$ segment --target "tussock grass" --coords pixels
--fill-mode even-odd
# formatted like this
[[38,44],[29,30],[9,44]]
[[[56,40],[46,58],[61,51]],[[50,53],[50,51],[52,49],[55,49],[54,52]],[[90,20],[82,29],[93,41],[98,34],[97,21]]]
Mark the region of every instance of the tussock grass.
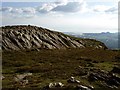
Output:
[[[87,85],[92,84],[86,80],[88,79],[82,78],[81,79],[82,72],[83,74],[85,73],[81,71],[81,68],[79,67],[88,68],[98,68],[104,70],[109,71],[115,66],[120,65],[120,60],[118,60],[118,57],[120,57],[117,51],[108,50],[98,49],[87,48],[83,49],[75,48],[77,49],[69,48],[70,49],[66,49],[56,50],[57,49],[49,50],[42,49],[38,52],[39,51],[32,51],[28,50],[24,51],[3,51],[2,54],[3,74],[6,78],[3,81],[3,87],[8,88],[17,86],[13,85],[13,79],[14,75],[21,73],[30,72],[34,74],[30,77],[29,78],[30,83],[26,86],[29,87],[42,87],[46,85],[51,82],[62,82],[66,84],[67,86],[67,79],[72,76],[77,77],[82,83]],[[92,83],[94,86],[99,87],[98,82],[96,83]],[[22,87],[18,85],[17,87]],[[116,58],[117,56],[117,60]]]

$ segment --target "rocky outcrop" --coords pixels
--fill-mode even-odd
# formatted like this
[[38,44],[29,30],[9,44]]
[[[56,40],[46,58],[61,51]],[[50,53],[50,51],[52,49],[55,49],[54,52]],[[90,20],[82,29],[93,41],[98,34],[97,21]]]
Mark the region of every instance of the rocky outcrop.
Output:
[[113,70],[111,72],[115,73],[119,73],[120,75],[120,67],[113,67]]
[[33,26],[27,25],[29,26],[23,25],[19,25],[17,26],[9,26],[1,27],[2,31],[2,49],[5,50],[14,50],[31,49],[39,49],[43,48],[48,49],[53,49],[70,48],[83,48],[88,47],[99,48],[106,49],[107,47],[102,43],[98,41],[90,39],[82,39],[69,36],[59,32],[51,31],[47,29],[35,26]]
[[[98,81],[102,81],[101,84],[106,87],[113,88],[118,88],[120,85],[120,77],[115,74],[111,72],[107,72],[102,70],[97,70],[96,68],[96,71],[90,72],[90,74],[88,76],[89,81],[91,82]],[[103,82],[104,82],[104,83],[103,84]]]
[[29,76],[32,76],[32,73],[23,73],[25,74],[16,75],[14,78],[15,83],[13,84],[18,84],[22,86],[23,87],[25,87],[29,82],[30,81],[26,78]]

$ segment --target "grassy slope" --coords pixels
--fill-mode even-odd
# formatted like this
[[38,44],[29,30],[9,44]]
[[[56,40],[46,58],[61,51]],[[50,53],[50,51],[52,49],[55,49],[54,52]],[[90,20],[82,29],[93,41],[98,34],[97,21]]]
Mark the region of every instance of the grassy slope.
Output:
[[110,71],[113,67],[114,66],[118,66],[120,65],[120,61],[119,61],[114,57],[118,56],[118,51],[104,50],[100,50],[87,48],[85,49],[70,49],[52,50],[40,50],[39,52],[35,51],[15,51],[7,52],[9,51],[4,51],[2,55],[3,55],[3,63],[2,61],[3,67],[3,74],[6,78],[3,81],[3,87],[9,88],[12,87],[20,87],[19,85],[12,83],[14,82],[13,78],[15,74],[27,72],[31,72],[34,74],[30,77],[29,78],[29,85],[28,83],[27,87],[42,87],[46,85],[51,82],[61,82],[67,85],[68,84],[66,80],[71,76],[78,78],[83,84],[88,85],[90,84],[96,87],[100,87],[100,84],[97,82],[91,83],[89,82],[85,79],[81,77],[80,78],[80,73],[82,73],[82,70],[79,68],[80,66],[86,68],[101,68],[99,69]]

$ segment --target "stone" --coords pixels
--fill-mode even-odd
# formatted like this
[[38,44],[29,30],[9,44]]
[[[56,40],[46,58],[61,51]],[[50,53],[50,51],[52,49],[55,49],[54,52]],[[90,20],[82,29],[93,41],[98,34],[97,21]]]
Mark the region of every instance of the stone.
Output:
[[63,87],[65,85],[60,82],[57,83],[55,83],[55,87]]
[[112,78],[113,78],[119,82],[120,84],[120,77],[116,75],[112,76]]
[[113,67],[112,71],[110,72],[116,73],[120,73],[120,68],[118,67]]
[[98,79],[92,72],[88,77],[89,81],[94,81],[98,80]]
[[49,83],[48,87],[51,88],[55,87],[54,86],[54,84],[53,83]]
[[69,83],[80,83],[80,81],[75,79],[76,78],[71,76],[71,78],[66,81]]
[[76,83],[80,83],[80,81],[79,80],[75,80]]
[[65,85],[60,82],[56,82],[54,83],[49,83],[48,88],[54,88],[59,87],[59,88],[64,86]]
[[87,87],[90,88],[92,90],[94,89],[94,87],[90,85]]
[[91,89],[86,86],[81,85],[77,85],[76,89],[77,87],[77,90],[93,90]]
[[103,85],[110,88],[115,88],[120,86],[120,77],[118,76],[114,73],[112,71],[108,72],[107,72],[103,70],[94,70],[96,71],[92,71],[89,75],[88,78],[90,82],[93,81],[97,81],[95,80],[100,81],[104,82],[102,83],[101,84]]
[[76,78],[72,77],[66,81],[69,83],[74,83],[75,81],[75,79]]
[[0,77],[1,80],[5,79],[5,78],[2,74]]
[[24,87],[26,87],[24,86],[30,82],[27,80],[27,76],[31,76],[33,74],[31,73],[23,73],[25,74],[16,75],[14,78],[15,82],[18,83]]
[[24,86],[30,82],[26,79],[27,80],[22,80],[21,84]]

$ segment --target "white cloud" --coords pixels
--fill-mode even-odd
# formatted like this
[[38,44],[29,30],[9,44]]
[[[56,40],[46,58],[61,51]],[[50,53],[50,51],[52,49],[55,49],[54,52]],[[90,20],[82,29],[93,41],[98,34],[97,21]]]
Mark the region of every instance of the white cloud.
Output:
[[[72,0],[70,3],[69,0],[59,0],[59,1],[43,3],[41,6],[31,7],[2,7],[0,10],[1,11],[3,12],[3,24],[32,24],[56,29],[56,30],[60,29],[61,31],[68,30],[74,31],[74,30],[78,31],[81,30],[81,32],[85,30],[92,30],[90,31],[97,30],[101,30],[108,29],[106,30],[117,28],[118,21],[117,20],[117,6],[113,5],[112,6],[108,4],[98,5],[97,4],[91,5],[90,6],[88,2],[81,0]],[[9,13],[6,13],[7,12]]]
[[116,6],[111,6],[101,5],[97,5],[93,7],[93,11],[95,12],[102,13],[106,13],[117,14],[118,10],[118,7]]
[[118,13],[118,8],[116,7],[111,7],[113,8],[110,8],[104,12],[108,13]]
[[4,13],[4,12],[13,13],[19,14],[20,13],[25,13],[32,14],[36,13],[36,12],[35,8],[30,7],[20,8],[7,7],[1,7],[0,10],[1,11]]
[[13,9],[9,12],[12,13],[18,13],[18,14],[23,12],[21,8],[11,8]]
[[58,4],[54,9],[53,7],[52,11],[60,12],[58,11],[64,12],[68,12],[72,13],[76,12],[83,11],[84,8],[85,10],[86,4],[83,0],[70,0],[72,1],[66,0],[61,0],[64,1],[60,3],[62,4]]
[[54,2],[49,2],[44,4],[41,6],[36,8],[37,11],[41,13],[47,13],[52,12],[50,11],[58,6],[65,5],[68,3],[68,0],[58,0]]
[[56,4],[54,3],[46,3],[41,6],[43,7],[37,7],[36,10],[41,13],[45,13],[50,12],[55,6],[56,8]]
[[101,5],[97,5],[93,7],[93,10],[96,12],[103,12],[109,9],[110,8],[112,7],[109,6]]
[[77,12],[86,13],[84,12],[89,13],[93,12],[104,13],[117,13],[117,6],[112,7],[114,6],[101,5],[97,5],[90,7],[87,6],[87,2],[83,0],[58,0],[54,2],[47,2],[40,6],[36,7],[29,7],[19,8],[15,7],[17,8],[13,7],[2,7],[0,10],[0,11],[4,12],[13,13],[19,13],[17,14],[22,13],[31,14],[35,14],[39,12],[40,13],[46,14],[47,13],[56,12],[60,13],[59,12],[69,13],[73,13]]
[[68,2],[68,0],[57,0],[55,3],[55,4],[60,5],[66,5]]
[[12,9],[12,7],[2,7],[1,6],[0,11],[5,12],[10,12]]
[[83,3],[75,2],[69,2],[65,5],[61,5],[56,7],[52,9],[52,11],[56,11],[67,12],[77,12],[81,10],[83,6]]
[[25,13],[35,14],[36,13],[36,9],[31,7],[26,7],[28,8],[22,8],[22,12]]
[[[0,0],[2,2],[53,2],[57,0],[55,0]],[[87,0],[85,1],[94,2],[118,2],[120,0]],[[72,0],[67,0],[70,1],[74,1]],[[77,1],[78,1],[79,0],[77,0]]]
[[42,7],[38,7],[37,10],[38,11],[41,13],[46,13],[55,11],[53,12],[60,12],[58,11],[65,12],[72,12],[70,13],[75,12],[77,12],[81,10],[81,12],[83,7],[84,9],[85,3],[84,4],[83,0],[70,0],[72,1],[68,0],[58,0],[55,2],[51,2],[43,4]]

